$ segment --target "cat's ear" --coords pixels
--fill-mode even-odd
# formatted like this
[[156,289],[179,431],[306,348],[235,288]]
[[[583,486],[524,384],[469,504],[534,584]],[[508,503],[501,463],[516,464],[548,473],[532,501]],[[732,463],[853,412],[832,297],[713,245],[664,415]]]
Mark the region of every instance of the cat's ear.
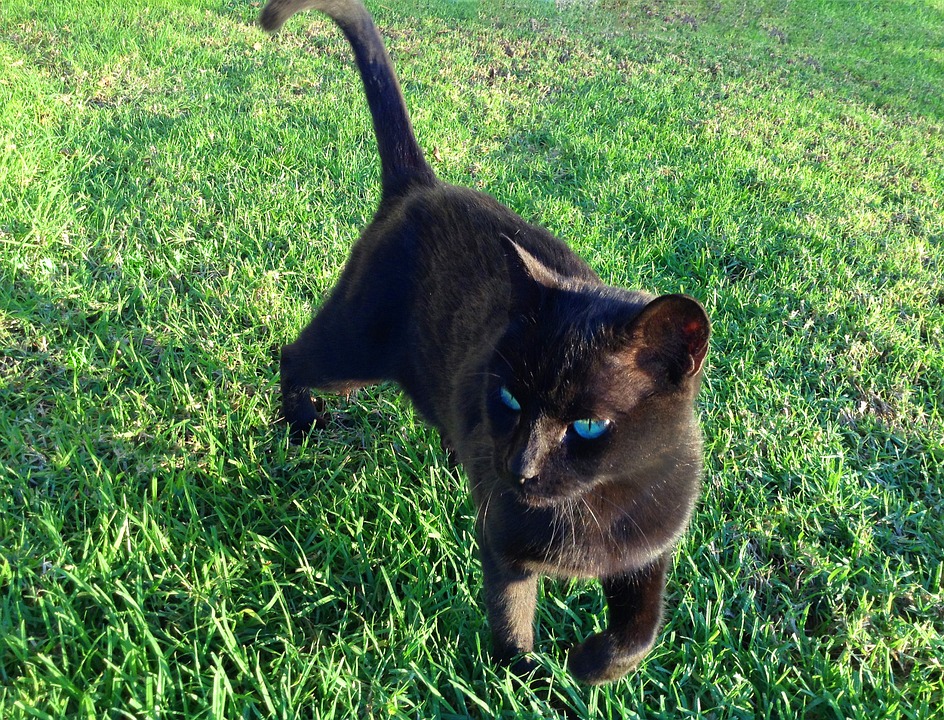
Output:
[[710,321],[701,303],[689,296],[681,294],[662,295],[649,302],[631,324],[630,335],[636,364],[651,371],[664,371],[672,382],[679,383],[683,378],[695,376],[701,371],[707,352],[710,333]]
[[511,238],[503,233],[499,237],[503,245],[511,276],[516,282],[531,282],[546,287],[558,287],[561,283],[561,278],[555,271],[548,267]]

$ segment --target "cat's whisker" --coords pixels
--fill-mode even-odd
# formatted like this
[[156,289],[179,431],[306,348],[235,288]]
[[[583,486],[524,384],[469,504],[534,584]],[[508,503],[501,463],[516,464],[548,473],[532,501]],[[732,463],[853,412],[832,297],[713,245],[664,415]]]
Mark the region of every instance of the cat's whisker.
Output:
[[571,532],[572,546],[576,551],[578,549],[577,534],[577,528],[578,524],[577,519],[577,506],[576,501],[570,501]]
[[586,497],[582,495],[580,499],[590,516],[596,525],[601,534],[601,536],[605,534],[604,530],[600,522],[589,503]]

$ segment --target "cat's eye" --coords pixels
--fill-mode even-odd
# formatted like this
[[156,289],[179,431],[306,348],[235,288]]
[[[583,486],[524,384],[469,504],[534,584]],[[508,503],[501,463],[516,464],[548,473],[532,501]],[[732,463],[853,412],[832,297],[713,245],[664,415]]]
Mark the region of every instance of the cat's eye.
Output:
[[580,437],[587,440],[597,439],[606,433],[610,425],[610,420],[581,419],[573,422],[571,426],[576,434]]
[[514,412],[520,412],[521,406],[519,402],[509,390],[506,386],[502,385],[499,392],[503,404]]

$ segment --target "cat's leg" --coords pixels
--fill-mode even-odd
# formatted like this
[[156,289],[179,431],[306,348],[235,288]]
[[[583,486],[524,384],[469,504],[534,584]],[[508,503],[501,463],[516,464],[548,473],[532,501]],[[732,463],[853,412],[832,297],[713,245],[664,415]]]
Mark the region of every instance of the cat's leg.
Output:
[[325,391],[341,390],[341,387],[331,387],[346,375],[343,353],[332,353],[333,344],[330,328],[330,311],[326,316],[324,311],[330,309],[327,305],[302,332],[296,341],[282,347],[280,362],[280,383],[282,403],[282,417],[288,423],[295,438],[307,433],[313,426],[324,427],[324,420],[321,414],[324,405],[311,397],[309,388],[318,388]]
[[318,407],[310,395],[309,388],[335,393],[346,393],[359,387],[394,378],[399,336],[403,321],[396,312],[402,313],[402,301],[380,281],[349,290],[352,284],[342,279],[319,312],[294,342],[281,348],[280,378],[283,417],[297,438],[312,427],[323,423]]
[[308,388],[317,383],[305,383],[307,366],[303,358],[304,348],[297,348],[297,342],[282,347],[280,363],[280,379],[282,410],[282,417],[288,424],[294,437],[298,438],[307,433],[313,426],[324,427],[326,423],[321,413],[323,402],[319,408],[317,401],[312,398]]
[[604,632],[591,636],[571,651],[568,664],[571,672],[577,679],[589,684],[598,684],[618,679],[635,668],[654,644],[662,618],[662,600],[668,563],[668,553],[642,569],[601,579],[608,606],[608,627]]
[[523,674],[534,668],[534,662],[524,657],[515,661],[516,656],[532,651],[534,638],[534,619],[537,584],[537,575],[512,568],[501,562],[490,549],[480,533],[480,551],[482,559],[485,601],[492,636],[493,656],[496,662],[503,665],[512,664],[512,668],[516,673]]

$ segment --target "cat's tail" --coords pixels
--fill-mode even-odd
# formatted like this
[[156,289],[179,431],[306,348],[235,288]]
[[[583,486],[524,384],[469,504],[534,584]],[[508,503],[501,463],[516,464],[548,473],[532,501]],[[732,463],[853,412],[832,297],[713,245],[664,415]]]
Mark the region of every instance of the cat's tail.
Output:
[[276,32],[292,14],[311,7],[326,14],[338,24],[352,47],[368,101],[381,160],[381,174],[384,198],[397,196],[415,184],[433,184],[435,175],[426,161],[415,137],[406,106],[394,69],[379,32],[370,15],[360,0],[269,0],[260,15],[259,22],[267,32]]

